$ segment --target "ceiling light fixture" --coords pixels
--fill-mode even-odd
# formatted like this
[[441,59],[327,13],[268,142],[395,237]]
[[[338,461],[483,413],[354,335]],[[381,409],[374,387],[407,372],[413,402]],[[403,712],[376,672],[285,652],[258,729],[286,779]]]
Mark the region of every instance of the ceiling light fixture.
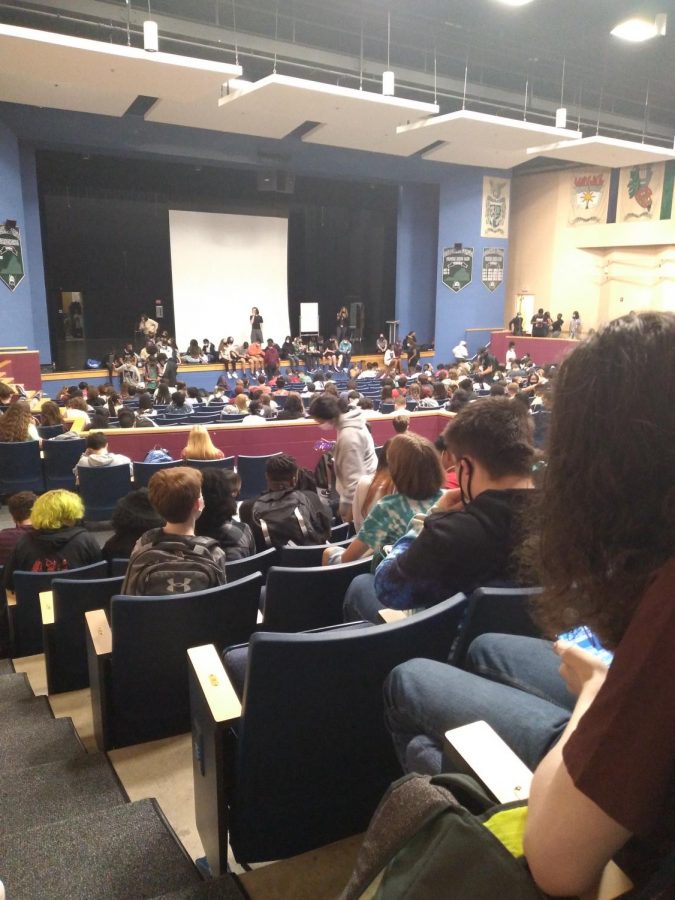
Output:
[[519,7],[524,6],[532,2],[532,0],[498,0],[501,4],[513,7]]
[[653,20],[642,17],[632,17],[621,22],[610,31],[611,35],[630,42],[642,42],[658,36],[665,36],[667,27],[667,14],[657,14]]
[[[157,22],[149,18],[143,22],[143,30],[144,50],[147,52],[158,52],[158,26]],[[151,16],[150,0],[148,0],[148,15]]]

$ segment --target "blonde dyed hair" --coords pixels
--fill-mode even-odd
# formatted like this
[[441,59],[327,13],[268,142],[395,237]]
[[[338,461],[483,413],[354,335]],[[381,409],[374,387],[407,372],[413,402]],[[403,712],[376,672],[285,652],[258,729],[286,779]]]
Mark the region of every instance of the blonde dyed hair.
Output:
[[194,425],[190,431],[187,444],[184,451],[184,457],[188,459],[205,460],[220,458],[220,451],[215,447],[205,426],[201,425]]
[[33,528],[40,530],[56,530],[60,528],[72,526],[84,517],[84,506],[80,497],[76,494],[66,490],[60,489],[46,492],[37,498],[33,506],[31,517]]

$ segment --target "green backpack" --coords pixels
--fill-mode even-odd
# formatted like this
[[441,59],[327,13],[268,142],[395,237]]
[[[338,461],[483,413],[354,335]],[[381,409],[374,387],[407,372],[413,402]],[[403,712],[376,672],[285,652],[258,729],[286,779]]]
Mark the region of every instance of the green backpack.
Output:
[[522,837],[527,805],[520,801],[497,806],[470,776],[449,774],[432,777],[409,774],[391,786],[373,816],[358,856],[354,872],[339,900],[448,900],[454,898],[469,900],[541,900],[546,896],[535,886],[522,855]]

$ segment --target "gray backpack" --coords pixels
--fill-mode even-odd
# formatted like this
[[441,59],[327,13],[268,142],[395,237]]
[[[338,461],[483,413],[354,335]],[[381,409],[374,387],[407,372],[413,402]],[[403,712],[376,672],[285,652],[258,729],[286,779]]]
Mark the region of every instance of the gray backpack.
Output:
[[[176,535],[173,539],[159,532],[141,551],[132,555],[122,589],[123,594],[154,596],[200,591],[226,583],[224,567],[214,560],[214,549],[219,549],[218,543],[211,538],[196,536],[182,539]],[[222,551],[215,556],[222,557]]]

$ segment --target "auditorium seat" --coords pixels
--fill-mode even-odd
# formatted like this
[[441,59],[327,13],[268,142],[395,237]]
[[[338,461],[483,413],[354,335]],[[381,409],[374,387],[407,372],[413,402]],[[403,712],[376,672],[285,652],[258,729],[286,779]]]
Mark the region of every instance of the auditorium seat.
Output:
[[48,440],[56,436],[65,432],[65,426],[62,424],[58,424],[54,425],[37,425],[38,436],[43,440]]
[[45,490],[42,465],[40,454],[40,445],[38,441],[18,441],[16,442],[0,442],[0,498],[9,495],[22,491],[32,491],[36,493],[41,493]]
[[237,470],[241,479],[240,500],[256,499],[266,488],[265,470],[268,459],[282,454],[280,452],[262,456],[253,456],[239,455],[237,461]]
[[266,630],[294,632],[336,625],[343,621],[342,608],[345,594],[352,580],[358,575],[370,572],[372,559],[368,558],[343,565],[296,568],[272,566],[268,573],[266,585],[262,628]]
[[200,460],[188,459],[184,460],[184,465],[201,470],[214,469],[227,469],[234,470],[235,466],[235,456],[229,456],[221,459],[207,460]]
[[228,583],[238,580],[258,571],[266,578],[269,568],[278,561],[278,550],[273,547],[247,557],[232,561],[226,563],[226,572]]
[[340,542],[355,534],[355,530],[352,522],[346,522],[336,525],[331,528],[331,542]]
[[123,464],[102,468],[78,467],[78,472],[80,493],[85,507],[85,520],[94,521],[110,520],[114,511],[117,501],[128,494],[133,488],[129,466]]
[[158,739],[190,730],[186,650],[190,647],[207,642],[222,648],[248,639],[255,628],[262,575],[256,573],[237,582],[194,593],[136,597],[117,595],[111,599],[110,622],[102,609],[87,612],[87,647],[95,736],[99,748],[105,750]]
[[510,587],[482,587],[475,590],[469,597],[466,616],[453,651],[451,660],[453,665],[463,667],[469,646],[474,639],[483,633],[499,633],[538,637],[542,637],[541,629],[534,623],[530,615],[529,608],[532,598],[540,594],[542,589],[537,587],[522,588]]
[[86,644],[85,612],[94,609],[109,609],[111,597],[121,591],[124,578],[120,576],[108,578],[76,580],[65,577],[55,577],[51,584],[51,598],[43,596],[41,604],[43,636],[48,693],[53,694],[86,688],[89,684]]
[[74,469],[86,448],[86,438],[73,438],[68,440],[48,440],[43,443],[43,448],[45,484],[47,490],[62,489],[74,491],[76,487]]
[[329,544],[323,544],[299,546],[285,546],[279,549],[279,565],[283,567],[298,568],[314,567],[321,566],[323,554],[327,547],[333,547],[337,546],[346,548],[351,542],[352,538],[347,538],[341,541],[333,541]]
[[18,657],[41,653],[43,649],[42,622],[39,593],[51,590],[52,580],[56,577],[63,577],[66,573],[69,579],[87,579],[104,578],[107,574],[107,563],[103,561],[83,567],[55,572],[34,572],[15,570],[13,574],[16,604],[9,606],[10,620],[13,633],[14,655]]
[[176,467],[184,465],[182,460],[172,460],[168,461],[155,463],[137,462],[133,461],[133,475],[135,488],[147,487],[149,481],[154,473],[163,469]]
[[363,831],[388,785],[401,775],[383,715],[382,683],[393,667],[416,656],[445,660],[467,601],[459,596],[395,624],[369,627],[342,626],[315,633],[289,634],[258,632],[251,637],[242,708],[214,647],[197,647],[190,650],[190,697],[193,732],[193,764],[197,826],[213,875],[226,871],[228,838],[236,859],[241,863],[286,858]]

